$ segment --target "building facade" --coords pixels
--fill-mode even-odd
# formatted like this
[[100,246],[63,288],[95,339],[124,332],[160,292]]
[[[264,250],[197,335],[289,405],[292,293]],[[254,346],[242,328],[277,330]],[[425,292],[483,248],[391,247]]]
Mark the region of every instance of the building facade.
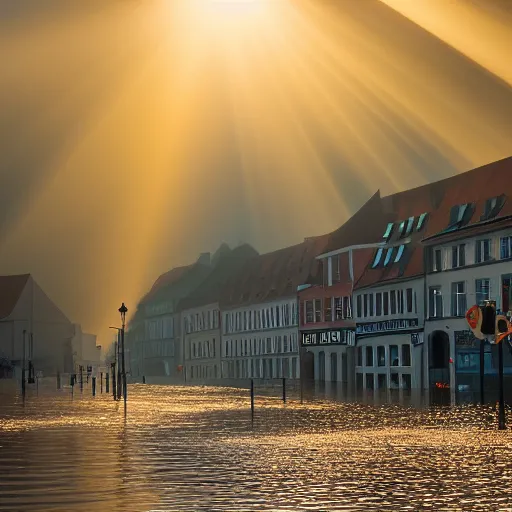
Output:
[[298,346],[297,300],[292,294],[289,298],[222,311],[222,377],[226,379],[245,379],[249,378],[264,379],[286,378],[297,379],[300,375]]
[[187,382],[216,380],[221,378],[221,344],[220,321],[220,313],[218,304],[214,303],[181,312],[181,323],[182,327],[184,380]]

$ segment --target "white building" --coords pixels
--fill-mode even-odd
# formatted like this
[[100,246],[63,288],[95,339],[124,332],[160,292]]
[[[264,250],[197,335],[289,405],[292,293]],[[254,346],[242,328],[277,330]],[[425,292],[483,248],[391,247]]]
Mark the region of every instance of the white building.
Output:
[[256,378],[260,379],[287,378],[297,379],[300,375],[298,343],[297,300],[295,295],[284,299],[232,309],[227,311],[223,311],[222,334],[222,378],[234,379]]
[[215,303],[181,311],[183,354],[184,378],[186,382],[215,380],[221,378],[221,346],[220,315],[218,303]]
[[82,366],[86,372],[89,367],[93,373],[103,368],[102,353],[101,354],[102,347],[96,344],[97,336],[83,332],[81,326],[78,324],[73,324],[74,334],[72,339],[73,363],[74,372],[78,372],[78,368]]
[[420,389],[422,385],[421,381],[422,375],[421,371],[423,355],[422,347],[424,322],[424,277],[392,282],[383,285],[379,284],[354,291],[357,342],[356,361],[356,390]]
[[[496,219],[496,222],[487,224],[484,230],[475,227],[462,231],[436,237],[428,241],[429,263],[426,285],[428,300],[428,318],[425,335],[428,342],[430,381],[431,386],[449,385],[450,389],[460,392],[467,390],[475,392],[479,390],[478,383],[480,368],[480,341],[475,338],[469,329],[465,317],[466,310],[473,305],[482,305],[484,300],[495,300],[497,309],[505,313],[512,309],[512,220]],[[498,367],[496,346],[485,345],[485,374],[496,376]],[[505,373],[512,373],[512,358],[509,351],[504,350]]]

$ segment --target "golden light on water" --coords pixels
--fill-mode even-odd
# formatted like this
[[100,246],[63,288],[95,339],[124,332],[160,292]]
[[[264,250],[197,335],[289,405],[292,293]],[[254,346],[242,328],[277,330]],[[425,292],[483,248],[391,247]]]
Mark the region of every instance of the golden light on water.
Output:
[[32,17],[13,1],[11,18],[0,18],[0,57],[5,66],[0,76],[1,139],[2,215],[1,273],[31,272],[68,315],[102,337],[108,335],[107,326],[117,319],[117,304],[124,300],[133,312],[136,301],[158,275],[174,265],[191,262],[200,251],[214,250],[220,242],[249,242],[264,252],[337,228],[351,212],[380,187],[384,193],[418,185],[510,155],[512,100],[508,59],[512,43],[506,30],[507,12],[487,7],[489,2],[398,1],[186,0],[60,2],[50,0]]

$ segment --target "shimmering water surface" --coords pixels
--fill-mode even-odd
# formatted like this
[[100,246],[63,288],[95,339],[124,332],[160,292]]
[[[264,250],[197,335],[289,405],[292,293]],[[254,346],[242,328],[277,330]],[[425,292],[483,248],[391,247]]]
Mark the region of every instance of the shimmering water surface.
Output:
[[92,397],[90,389],[58,392],[49,386],[29,391],[24,402],[13,387],[0,385],[0,511],[59,511],[136,512],[140,511],[373,510],[505,510],[512,506],[512,432],[497,432],[493,409],[470,406],[420,410],[388,405],[375,406],[314,400],[302,404],[292,395],[285,406],[277,397],[257,397],[254,424],[251,420],[248,390],[141,385],[129,386],[128,410],[105,394]]

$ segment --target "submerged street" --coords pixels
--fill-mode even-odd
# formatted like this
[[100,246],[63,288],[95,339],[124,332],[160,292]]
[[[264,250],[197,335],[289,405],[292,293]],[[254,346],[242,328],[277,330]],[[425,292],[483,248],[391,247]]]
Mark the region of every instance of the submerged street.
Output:
[[377,406],[310,400],[301,405],[298,396],[291,394],[285,406],[278,397],[256,395],[255,419],[252,424],[248,391],[240,389],[130,385],[127,410],[105,393],[92,398],[90,389],[56,391],[50,382],[29,391],[24,404],[12,381],[1,385],[0,396],[0,511],[70,511],[125,512],[177,510],[240,511],[273,510],[504,510],[512,506],[512,440],[509,431],[497,432],[494,409],[469,406],[418,410],[397,405]]

